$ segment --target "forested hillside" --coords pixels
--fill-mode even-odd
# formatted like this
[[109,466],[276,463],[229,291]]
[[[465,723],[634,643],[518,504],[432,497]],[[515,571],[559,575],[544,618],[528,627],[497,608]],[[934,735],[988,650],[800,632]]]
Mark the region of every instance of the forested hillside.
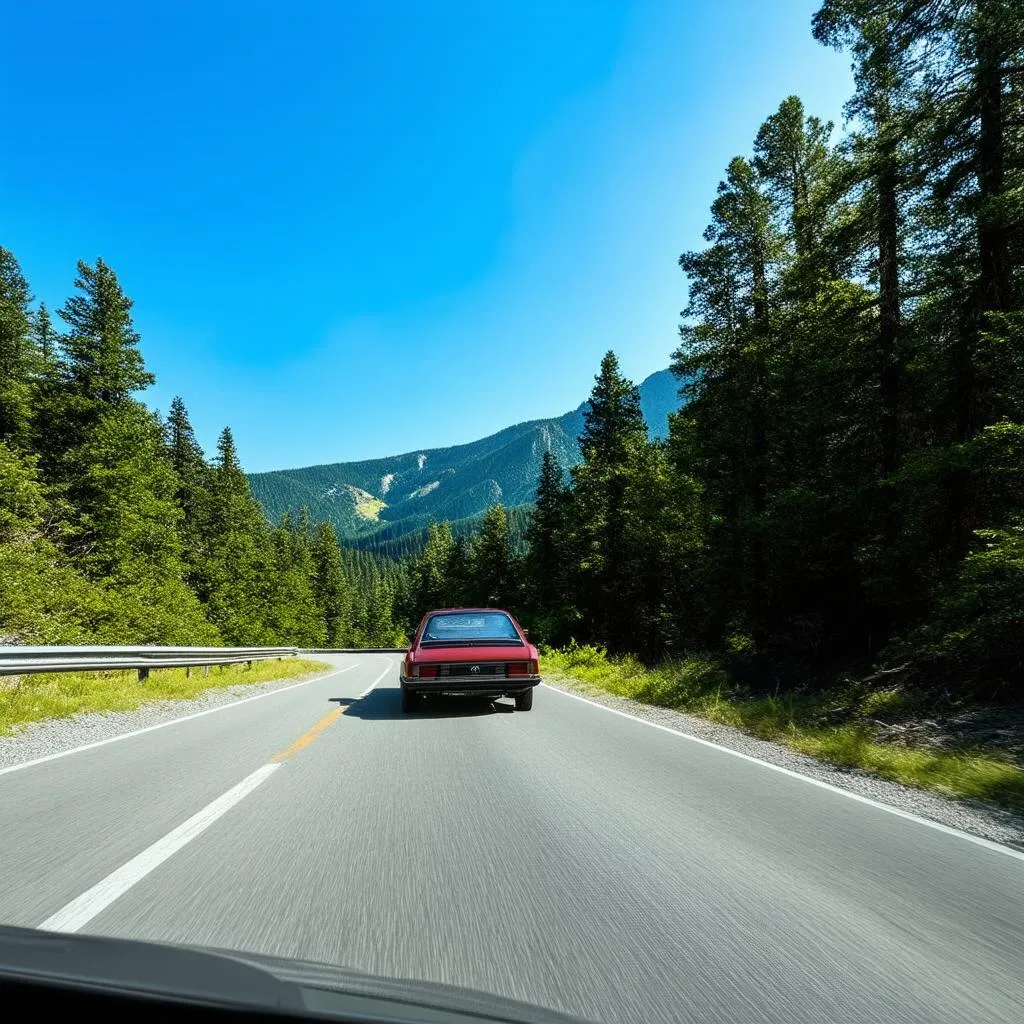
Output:
[[[417,556],[431,536],[431,525],[411,533],[406,533],[406,525],[402,523],[393,527],[389,526],[377,534],[352,544],[355,549],[369,551],[379,556],[393,559],[406,560]],[[509,548],[512,555],[518,557],[524,555],[527,547],[527,534],[532,514],[532,503],[507,508]],[[464,537],[468,538],[480,535],[487,514],[486,512],[460,520],[445,521],[454,538]],[[389,534],[393,528],[396,534]]]
[[[272,519],[307,506],[314,518],[332,522],[342,541],[359,541],[359,546],[382,553],[416,551],[430,522],[459,521],[456,531],[480,530],[485,510],[496,501],[513,508],[531,503],[544,451],[552,451],[566,467],[577,464],[581,458],[578,441],[586,407],[585,403],[558,418],[519,424],[477,441],[446,449],[427,449],[383,459],[253,474],[249,477],[254,493]],[[640,386],[641,408],[653,438],[667,436],[669,417],[680,405],[678,380],[666,369],[651,375]]]
[[688,396],[664,442],[648,438],[637,389],[622,377],[611,352],[602,363],[581,436],[582,459],[565,484],[556,460],[546,455],[525,558],[517,563],[502,546],[504,523],[488,516],[489,551],[478,577],[465,584],[465,555],[444,530],[435,530],[413,573],[421,602],[492,594],[516,607],[547,642],[588,641],[653,661],[670,654],[711,652],[748,680],[770,687],[888,666],[889,680],[941,692],[1020,698],[1024,671],[1024,54],[1024,6],[999,0],[962,4],[828,0],[813,18],[815,37],[852,54],[856,85],[845,136],[790,96],[765,120],[747,153],[730,160],[711,206],[705,247],[679,256],[690,294],[672,364]]
[[131,316],[132,304],[109,265],[79,263],[74,293],[57,313],[65,329],[59,332],[44,304],[36,306],[14,254],[0,247],[0,643],[126,643],[332,646],[391,643],[397,634],[392,608],[404,591],[403,569],[366,553],[342,550],[330,524],[312,524],[307,515],[285,516],[272,526],[251,493],[228,428],[219,437],[216,458],[209,464],[195,439],[183,400],[176,398],[165,420],[134,397],[155,381],[146,369]]

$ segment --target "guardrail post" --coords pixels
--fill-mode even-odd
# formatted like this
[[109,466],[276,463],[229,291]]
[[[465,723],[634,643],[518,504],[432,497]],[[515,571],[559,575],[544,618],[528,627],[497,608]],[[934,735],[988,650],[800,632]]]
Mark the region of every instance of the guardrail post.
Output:
[[138,668],[138,682],[142,683],[148,680],[149,676],[150,670],[149,668]]
[[247,666],[247,669],[251,670],[252,666],[252,661],[251,659],[246,662]]
[[190,678],[191,672],[191,666],[186,666],[185,670],[186,674],[186,678]]
[[204,667],[203,665],[203,671],[204,677],[208,677],[209,675],[210,667],[209,665],[205,665]]

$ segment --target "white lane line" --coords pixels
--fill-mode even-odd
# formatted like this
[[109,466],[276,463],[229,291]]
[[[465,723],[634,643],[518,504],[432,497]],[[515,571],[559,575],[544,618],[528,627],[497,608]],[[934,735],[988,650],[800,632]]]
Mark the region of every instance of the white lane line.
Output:
[[[255,789],[286,762],[272,762],[265,764],[183,823],[45,920],[38,929],[59,932],[76,932],[175,853],[190,842]],[[386,668],[358,698],[364,697],[372,691],[392,668],[390,659]],[[356,667],[352,665],[318,678],[324,679]]]
[[1024,861],[1024,852],[959,830],[836,786],[801,773],[734,750],[711,741],[656,723],[564,690],[546,683],[541,683],[546,688],[562,695],[641,724],[660,730],[758,765],[882,810],[889,813],[1009,856]]
[[357,667],[358,662],[321,676],[299,682],[292,685],[177,718],[80,746],[23,762],[0,769],[0,776],[19,771],[44,763],[135,737],[140,735],[241,706],[250,702],[289,692],[294,689],[327,679]]
[[61,932],[76,932],[157,867],[199,835],[270,776],[281,765],[268,762],[186,821],[48,918],[38,928],[42,930]]
[[384,670],[370,686],[358,695],[360,699],[366,696],[376,687],[392,668],[393,662],[389,659],[387,663],[387,667]]

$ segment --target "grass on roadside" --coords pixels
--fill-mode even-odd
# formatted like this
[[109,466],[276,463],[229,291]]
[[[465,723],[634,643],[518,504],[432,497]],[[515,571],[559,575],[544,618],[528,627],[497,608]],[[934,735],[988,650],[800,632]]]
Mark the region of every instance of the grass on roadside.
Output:
[[140,684],[134,670],[27,675],[16,679],[0,677],[0,736],[9,735],[30,723],[47,719],[68,717],[83,712],[108,712],[131,711],[150,701],[190,699],[209,689],[313,676],[330,667],[326,663],[309,659],[286,658],[281,660],[254,661],[250,669],[243,665],[211,666],[209,676],[204,676],[202,668],[193,667],[189,676],[184,669],[153,669],[148,680]]
[[891,780],[953,796],[976,798],[1024,812],[1024,771],[996,755],[980,751],[951,752],[906,748],[874,741],[868,724],[872,719],[898,710],[905,697],[895,690],[867,691],[855,685],[811,696],[790,693],[756,698],[732,682],[721,667],[708,658],[691,657],[647,669],[633,656],[610,660],[602,650],[584,645],[567,649],[542,651],[545,675],[575,679],[604,691],[654,705],[668,707],[739,728],[759,738],[781,742],[798,751],[837,765],[862,770]]

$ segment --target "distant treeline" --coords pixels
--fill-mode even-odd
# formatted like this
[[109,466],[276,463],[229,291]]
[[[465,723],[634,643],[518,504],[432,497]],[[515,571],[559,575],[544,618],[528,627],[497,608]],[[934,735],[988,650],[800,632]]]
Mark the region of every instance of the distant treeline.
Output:
[[[398,523],[394,528],[395,536],[391,536],[389,527],[372,536],[352,543],[353,547],[395,560],[408,561],[419,554],[434,534],[430,524],[417,531],[405,532],[405,523]],[[517,505],[506,509],[508,524],[508,537],[511,553],[515,556],[522,556],[526,549],[526,536],[532,513],[532,505]],[[469,538],[478,535],[481,531],[485,516],[482,513],[448,522],[448,528],[454,538]]]

